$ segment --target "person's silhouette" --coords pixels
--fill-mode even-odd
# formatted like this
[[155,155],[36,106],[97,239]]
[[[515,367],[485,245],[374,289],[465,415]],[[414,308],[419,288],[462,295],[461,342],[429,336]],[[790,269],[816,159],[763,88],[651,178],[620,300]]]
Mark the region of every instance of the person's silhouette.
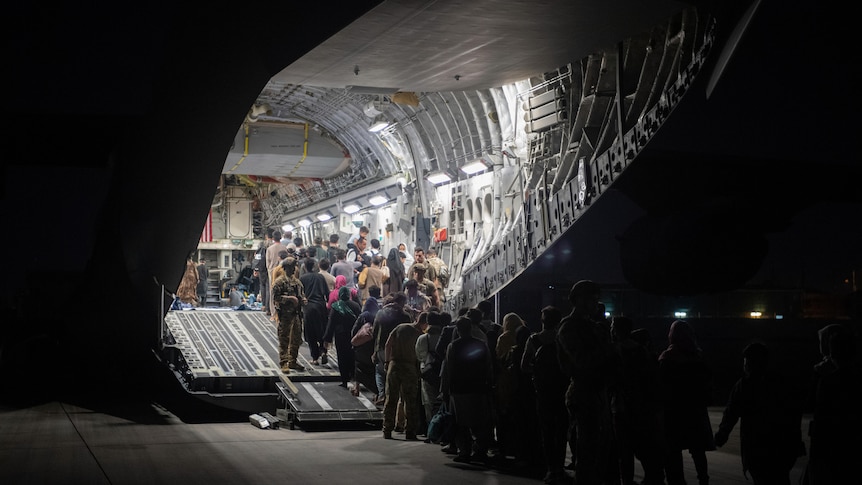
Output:
[[735,424],[740,421],[741,456],[744,474],[749,473],[755,485],[767,484],[790,485],[790,472],[801,450],[801,406],[799,395],[787,379],[769,369],[769,351],[763,343],[752,343],[743,350],[743,369],[745,374],[733,387],[718,430],[715,435],[715,445],[721,447],[726,443]]

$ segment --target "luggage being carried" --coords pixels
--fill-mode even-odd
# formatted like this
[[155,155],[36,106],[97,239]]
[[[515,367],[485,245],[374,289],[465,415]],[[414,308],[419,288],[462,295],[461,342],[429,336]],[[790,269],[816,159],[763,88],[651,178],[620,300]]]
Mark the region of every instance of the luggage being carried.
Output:
[[371,322],[365,322],[351,339],[351,345],[354,347],[358,347],[372,340],[373,336],[373,328]]
[[440,404],[438,411],[432,417],[428,425],[427,434],[427,442],[438,444],[442,442],[445,443],[452,443],[455,437],[455,418],[453,414],[448,412],[446,402]]

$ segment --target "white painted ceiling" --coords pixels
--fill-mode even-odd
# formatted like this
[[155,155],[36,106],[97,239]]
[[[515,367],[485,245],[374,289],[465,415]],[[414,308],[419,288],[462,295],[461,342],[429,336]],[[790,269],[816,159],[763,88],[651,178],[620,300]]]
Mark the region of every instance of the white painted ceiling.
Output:
[[[462,1],[450,0],[430,1],[386,0],[275,75],[262,91],[256,103],[270,105],[274,110],[261,119],[306,123],[325,127],[356,156],[357,146],[372,147],[380,144],[365,128],[356,131],[354,124],[368,122],[360,115],[372,92],[391,94],[396,92],[433,93],[473,91],[493,88],[537,77],[636,34],[647,31],[686,6],[686,2],[667,0],[562,0],[540,1],[494,0]],[[297,165],[302,154],[294,153],[286,160],[279,150],[257,145],[249,149],[245,170],[234,172],[282,178],[292,172],[298,175]],[[303,177],[324,179],[347,173],[342,155],[318,156],[313,163],[303,163],[301,173]],[[225,174],[237,166],[239,144],[235,146],[224,167]],[[285,127],[285,137],[292,138],[293,129]],[[312,151],[319,139],[309,141],[308,148]],[[348,141],[343,133],[352,129],[354,134]]]

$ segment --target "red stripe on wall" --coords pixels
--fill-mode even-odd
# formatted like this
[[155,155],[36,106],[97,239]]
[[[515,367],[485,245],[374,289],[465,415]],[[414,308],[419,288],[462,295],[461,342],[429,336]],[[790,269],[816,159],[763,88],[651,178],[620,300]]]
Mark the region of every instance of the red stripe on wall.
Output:
[[212,215],[212,209],[210,209],[201,235],[200,242],[212,242],[213,238]]

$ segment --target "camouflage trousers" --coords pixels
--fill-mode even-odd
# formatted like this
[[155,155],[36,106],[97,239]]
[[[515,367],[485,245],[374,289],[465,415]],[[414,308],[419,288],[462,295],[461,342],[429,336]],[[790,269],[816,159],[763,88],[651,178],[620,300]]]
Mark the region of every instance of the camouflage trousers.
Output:
[[295,363],[297,359],[299,348],[302,342],[302,333],[301,329],[302,325],[301,318],[295,314],[284,316],[279,315],[278,320],[279,358],[279,365],[283,366],[290,363]]
[[385,391],[386,396],[383,414],[383,432],[392,431],[395,426],[399,398],[403,403],[406,416],[405,431],[407,435],[415,435],[419,430],[417,429],[420,417],[419,385],[420,379],[417,366],[413,364],[390,362],[387,371]]

